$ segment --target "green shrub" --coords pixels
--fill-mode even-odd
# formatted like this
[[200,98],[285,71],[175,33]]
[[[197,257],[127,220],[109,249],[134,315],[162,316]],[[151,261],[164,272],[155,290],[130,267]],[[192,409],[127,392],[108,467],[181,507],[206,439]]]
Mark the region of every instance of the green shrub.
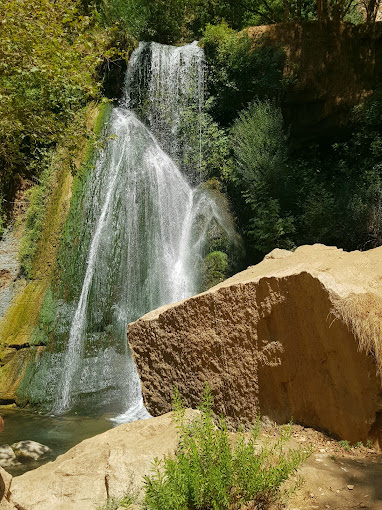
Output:
[[294,219],[289,212],[282,211],[280,201],[283,197],[285,190],[284,176],[287,159],[287,136],[284,132],[282,112],[270,100],[252,102],[239,116],[232,129],[231,138],[234,165],[227,177],[240,192],[245,202],[239,201],[237,207],[241,212],[240,216],[249,245],[259,256],[263,256],[275,247],[291,249],[294,245],[290,235],[294,232]]
[[238,111],[246,107],[248,103],[257,98],[261,99],[279,96],[283,89],[283,70],[285,54],[281,48],[267,44],[251,39],[246,32],[238,32],[230,28],[227,23],[223,22],[219,25],[207,25],[200,43],[204,48],[208,65],[208,90],[214,101],[211,112],[215,120],[224,125],[229,125],[236,116]]
[[[227,171],[227,163],[230,153],[230,147],[229,138],[226,130],[219,126],[207,112],[200,112],[196,105],[188,108],[181,113],[178,136],[179,138],[179,145],[182,149],[181,159],[178,163],[188,176],[193,176],[196,182],[202,182],[214,177],[222,177]],[[210,101],[207,100],[206,109],[209,109]]]
[[152,475],[145,477],[145,499],[144,508],[152,510],[185,510],[192,509],[215,510],[240,509],[244,505],[252,501],[257,509],[264,509],[281,497],[282,485],[297,469],[310,454],[310,450],[284,450],[284,446],[291,436],[291,426],[280,428],[280,438],[273,443],[266,442],[260,446],[258,442],[260,431],[259,419],[248,437],[241,432],[232,446],[225,421],[221,418],[216,425],[213,419],[211,393],[207,386],[200,409],[200,415],[191,422],[186,422],[184,408],[178,393],[174,399],[177,424],[180,432],[180,441],[176,455],[154,463]]
[[351,446],[349,442],[350,441],[345,440],[341,440],[340,442],[339,440],[339,444],[344,450],[349,451],[351,450]]
[[382,102],[381,91],[377,90],[373,97],[354,110],[348,131],[340,141],[334,139],[300,148],[298,154],[289,156],[283,179],[289,185],[283,194],[282,207],[291,211],[295,219],[295,231],[293,237],[296,244],[310,244],[318,242],[329,245],[335,245],[347,250],[374,248],[382,244],[382,160],[381,156],[382,140]]
[[38,174],[41,160],[39,153],[40,149],[50,147],[58,141],[68,123],[72,122],[76,111],[92,97],[98,97],[99,84],[94,79],[95,71],[101,60],[101,53],[106,37],[102,36],[96,38],[94,31],[94,21],[92,16],[81,16],[79,0],[4,0],[0,5],[0,18],[2,22],[2,36],[0,40],[0,52],[2,56],[0,66],[0,170],[3,165],[3,175],[12,174],[17,168],[26,167]]
[[111,25],[117,21],[121,21],[124,25],[127,31],[138,40],[154,40],[163,43],[170,44],[178,41],[181,37],[185,24],[186,4],[186,0],[99,0],[97,4],[107,24]]

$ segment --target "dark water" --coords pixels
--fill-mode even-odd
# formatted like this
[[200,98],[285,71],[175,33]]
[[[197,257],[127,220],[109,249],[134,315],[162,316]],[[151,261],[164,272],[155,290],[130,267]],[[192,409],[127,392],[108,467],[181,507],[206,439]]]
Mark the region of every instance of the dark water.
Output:
[[0,413],[3,417],[5,424],[5,429],[0,435],[0,444],[11,444],[23,440],[32,440],[43,444],[51,448],[52,452],[50,456],[39,462],[33,462],[13,467],[8,467],[5,469],[15,477],[37,467],[48,461],[54,460],[57,456],[62,454],[83,440],[101,433],[113,427],[114,423],[110,420],[110,416],[95,417],[72,415],[74,416],[55,416],[43,415],[22,410],[0,409]]

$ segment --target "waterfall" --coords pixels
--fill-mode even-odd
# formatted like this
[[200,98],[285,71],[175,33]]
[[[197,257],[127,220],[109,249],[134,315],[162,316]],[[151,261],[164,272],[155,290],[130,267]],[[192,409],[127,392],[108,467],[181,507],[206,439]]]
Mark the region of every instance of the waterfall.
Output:
[[[229,228],[214,196],[200,186],[192,186],[200,170],[181,163],[185,152],[182,131],[185,118],[190,131],[201,133],[200,114],[203,106],[204,60],[203,51],[195,44],[178,48],[152,43],[142,43],[133,54],[127,71],[125,96],[119,107],[113,109],[106,136],[108,141],[99,156],[86,193],[83,228],[91,230],[81,292],[72,312],[66,350],[57,357],[57,365],[64,367],[58,380],[54,412],[63,413],[87,401],[115,402],[113,409],[124,413],[123,420],[130,420],[148,416],[143,405],[139,378],[126,341],[127,324],[161,305],[181,300],[195,294],[199,289],[200,270],[207,231],[213,222],[228,232]],[[200,145],[192,148],[193,157],[187,160],[197,162],[200,157]]]
[[[201,115],[204,105],[205,60],[203,50],[195,43],[179,47],[169,46],[157,43],[149,43],[141,42],[138,48],[133,54],[126,75],[124,103],[130,108],[138,112],[144,122],[155,136],[164,150],[187,175],[189,181],[200,182],[201,147]],[[194,134],[196,142],[190,147],[190,134]],[[191,157],[189,151],[193,153]]]

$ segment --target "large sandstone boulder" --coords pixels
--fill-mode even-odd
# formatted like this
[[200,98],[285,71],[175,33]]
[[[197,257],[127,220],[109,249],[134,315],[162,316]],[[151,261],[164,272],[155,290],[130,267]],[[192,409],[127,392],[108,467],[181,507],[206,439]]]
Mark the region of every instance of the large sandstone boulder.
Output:
[[259,413],[279,422],[293,421],[324,430],[349,441],[379,439],[382,446],[382,391],[380,374],[382,363],[382,247],[366,252],[344,252],[337,248],[316,245],[299,247],[294,253],[281,250],[274,251],[259,264],[249,268],[204,293],[179,303],[158,308],[128,326],[128,338],[140,375],[145,403],[151,414],[158,415],[170,411],[173,386],[178,387],[188,407],[193,407],[199,401],[206,381],[211,385],[214,396],[216,412],[229,418],[233,424],[253,421]]
[[[159,417],[122,425],[82,442],[55,460],[38,468],[13,479],[10,489],[10,501],[16,508],[24,510],[92,510],[106,502],[107,498],[120,497],[125,493],[127,487],[141,489],[143,476],[150,473],[150,469],[155,457],[161,458],[166,455],[174,452],[178,442],[178,433],[173,421],[173,413]],[[187,410],[186,418],[191,419],[197,411]]]

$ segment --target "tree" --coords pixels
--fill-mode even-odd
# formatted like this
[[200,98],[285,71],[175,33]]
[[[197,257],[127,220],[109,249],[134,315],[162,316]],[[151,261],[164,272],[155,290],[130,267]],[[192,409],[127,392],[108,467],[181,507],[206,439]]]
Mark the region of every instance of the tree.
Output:
[[93,37],[92,32],[93,17],[81,15],[80,6],[78,0],[3,0],[0,4],[0,22],[2,31],[0,44],[0,176],[9,175],[18,168],[27,168],[37,171],[40,164],[39,156],[48,148],[56,143],[67,123],[71,121],[75,113],[89,98],[96,97],[98,93],[98,85],[94,77],[96,67],[101,62],[102,39]]

